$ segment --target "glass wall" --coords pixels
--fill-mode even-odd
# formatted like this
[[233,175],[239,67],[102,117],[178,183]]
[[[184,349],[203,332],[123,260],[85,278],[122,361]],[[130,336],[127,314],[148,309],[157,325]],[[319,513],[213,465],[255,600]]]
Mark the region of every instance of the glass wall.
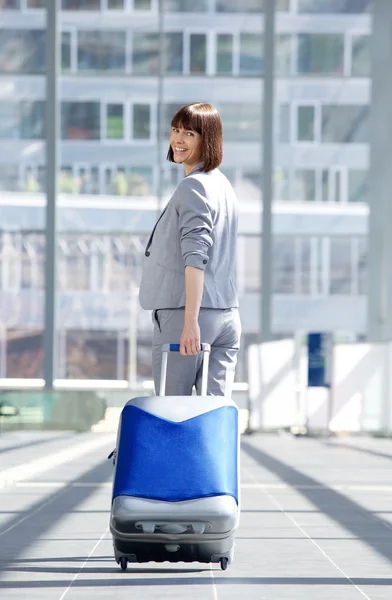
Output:
[[[60,378],[77,376],[77,356],[115,351],[118,360],[99,371],[92,357],[78,373],[84,377],[128,378],[129,325],[133,289],[139,285],[144,237],[155,223],[153,219],[129,221],[129,241],[100,225],[101,238],[86,216],[81,218],[74,206],[87,211],[100,203],[117,216],[109,222],[122,224],[122,206],[153,207],[157,215],[184,175],[182,168],[166,160],[171,118],[179,106],[196,100],[210,102],[220,110],[224,128],[224,156],[221,169],[234,186],[240,206],[253,207],[255,214],[262,199],[262,127],[264,55],[263,2],[256,0],[61,0],[60,31],[61,56],[60,141],[61,157],[58,176],[61,208],[58,280],[61,309],[57,374]],[[274,149],[273,198],[279,212],[283,203],[312,203],[311,210],[323,212],[326,204],[355,205],[355,211],[368,201],[370,63],[371,3],[364,0],[276,0],[276,4]],[[3,226],[13,234],[3,233],[0,300],[7,306],[7,321],[0,326],[12,332],[13,348],[20,348],[25,335],[27,346],[42,353],[44,243],[41,238],[45,215],[30,221],[29,204],[45,205],[45,85],[46,21],[44,0],[0,0],[0,186],[2,201],[9,204]],[[283,295],[364,294],[366,267],[363,239],[326,242],[294,233],[274,240],[274,293]],[[248,260],[243,263],[244,294],[258,293],[260,274],[260,240],[245,233],[244,249]],[[148,328],[140,319],[137,323],[139,348],[139,379],[147,375]],[[23,372],[41,374],[43,363],[31,361],[31,352],[24,360],[36,366]],[[95,320],[86,317],[86,307],[94,305]],[[16,197],[27,209],[11,210]],[[12,228],[31,231],[14,237]],[[12,357],[12,374],[19,368]],[[331,274],[326,278],[326,256]]]

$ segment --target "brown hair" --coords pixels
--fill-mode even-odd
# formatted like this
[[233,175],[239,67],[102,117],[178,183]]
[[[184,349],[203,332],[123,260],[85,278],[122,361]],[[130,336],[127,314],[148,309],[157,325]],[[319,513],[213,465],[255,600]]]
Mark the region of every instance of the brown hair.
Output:
[[[222,121],[217,109],[209,104],[196,102],[184,106],[177,111],[172,119],[171,126],[174,127],[194,131],[201,135],[202,151],[202,159],[204,164],[200,170],[207,172],[217,168],[222,163]],[[170,146],[168,151],[167,158],[170,162],[175,162],[172,148]]]

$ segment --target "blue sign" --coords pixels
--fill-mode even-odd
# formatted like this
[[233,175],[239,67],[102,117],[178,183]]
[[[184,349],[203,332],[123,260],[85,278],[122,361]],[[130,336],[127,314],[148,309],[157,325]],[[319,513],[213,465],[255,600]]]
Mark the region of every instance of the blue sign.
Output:
[[332,341],[331,334],[327,333],[308,333],[308,387],[330,387],[330,380],[332,353]]

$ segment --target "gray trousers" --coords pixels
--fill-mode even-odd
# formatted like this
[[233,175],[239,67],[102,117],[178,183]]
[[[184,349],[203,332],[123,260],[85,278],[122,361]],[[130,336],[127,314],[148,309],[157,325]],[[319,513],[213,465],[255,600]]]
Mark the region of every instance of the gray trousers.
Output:
[[[201,343],[207,343],[211,345],[207,395],[231,397],[238,351],[240,346],[241,324],[238,309],[221,309],[201,308],[198,319],[201,335]],[[153,337],[152,358],[153,372],[156,395],[159,394],[162,355],[161,346],[166,343],[179,343],[184,324],[184,308],[178,309],[161,309],[152,311],[152,316],[154,327]],[[168,355],[168,366],[166,382],[166,395],[192,395],[193,386],[195,386],[197,395],[201,394],[202,354],[195,356],[184,356],[173,352]]]

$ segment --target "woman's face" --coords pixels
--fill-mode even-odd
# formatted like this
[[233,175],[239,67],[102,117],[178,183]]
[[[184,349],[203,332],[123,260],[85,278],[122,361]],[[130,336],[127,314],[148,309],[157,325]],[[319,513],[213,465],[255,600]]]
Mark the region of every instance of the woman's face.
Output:
[[172,127],[170,142],[175,162],[184,165],[186,172],[188,172],[202,160],[202,142],[201,135],[194,131],[180,128]]

